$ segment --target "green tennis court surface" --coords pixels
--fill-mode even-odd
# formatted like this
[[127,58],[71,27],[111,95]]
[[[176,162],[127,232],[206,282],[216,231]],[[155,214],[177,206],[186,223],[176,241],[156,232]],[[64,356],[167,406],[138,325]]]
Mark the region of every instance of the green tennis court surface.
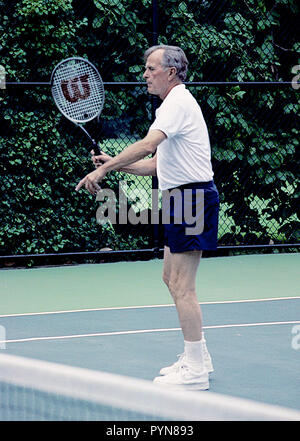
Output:
[[[171,363],[182,350],[182,338],[176,311],[161,280],[162,261],[156,260],[146,262],[122,263],[29,269],[5,270],[0,271],[0,324],[6,335],[5,347],[0,352],[125,375],[142,379],[151,380],[157,375],[160,368]],[[300,409],[300,299],[299,254],[278,254],[202,259],[198,275],[198,291],[203,310],[205,334],[215,367],[210,383],[210,391]]]
[[[161,279],[162,271],[162,260],[153,260],[145,262],[126,262],[106,264],[70,266],[30,269],[4,270],[0,272],[0,285],[1,295],[0,302],[1,314],[65,310],[87,308],[157,305],[172,303],[168,292]],[[297,296],[300,295],[299,281],[300,254],[279,254],[277,255],[256,255],[202,259],[198,273],[198,296],[200,302]]]

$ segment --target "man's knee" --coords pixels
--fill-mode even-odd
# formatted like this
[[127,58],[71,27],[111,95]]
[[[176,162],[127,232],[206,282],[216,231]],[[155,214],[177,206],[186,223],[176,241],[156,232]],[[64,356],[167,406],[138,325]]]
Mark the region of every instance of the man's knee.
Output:
[[184,283],[183,285],[178,277],[170,277],[168,281],[168,287],[169,291],[175,302],[180,298],[184,296],[185,296],[185,288]]
[[166,285],[167,286],[170,293],[174,299],[177,298],[180,291],[179,285],[178,283],[178,279],[175,277],[174,276],[172,277],[168,274],[167,273],[163,273],[163,281]]
[[167,281],[167,285],[170,293],[175,303],[182,301],[187,302],[194,300],[195,296],[196,296],[196,292],[194,284],[191,284],[186,278],[182,278],[177,276],[173,277],[171,276]]
[[164,272],[162,278],[164,283],[165,283],[168,288],[169,288],[169,275],[165,273]]

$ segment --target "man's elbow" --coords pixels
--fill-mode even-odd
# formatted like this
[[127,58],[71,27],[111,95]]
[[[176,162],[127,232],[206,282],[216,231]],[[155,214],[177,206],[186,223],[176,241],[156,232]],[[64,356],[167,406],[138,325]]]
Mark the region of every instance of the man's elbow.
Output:
[[156,143],[151,142],[153,141],[144,140],[144,141],[143,145],[144,149],[146,155],[144,156],[148,156],[154,154],[156,151],[157,147]]
[[146,152],[147,152],[147,156],[149,155],[153,155],[156,151],[158,146],[162,141],[166,139],[166,136],[162,131],[154,129],[156,130],[150,130],[147,135],[143,140],[144,147]]

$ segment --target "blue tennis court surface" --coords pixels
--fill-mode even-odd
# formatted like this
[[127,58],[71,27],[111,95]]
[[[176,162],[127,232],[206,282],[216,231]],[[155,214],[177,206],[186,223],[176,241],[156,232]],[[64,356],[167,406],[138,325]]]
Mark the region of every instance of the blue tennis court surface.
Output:
[[[161,367],[168,365],[176,360],[176,355],[183,351],[183,342],[175,307],[167,304],[151,305],[149,300],[149,305],[69,309],[45,312],[11,312],[0,315],[1,330],[5,330],[6,342],[1,344],[6,353],[125,375],[150,380],[157,376]],[[212,356],[215,370],[211,375],[210,387],[211,391],[260,401],[300,409],[300,294],[296,276],[282,297],[262,299],[263,292],[257,293],[257,299],[223,300],[201,303],[203,312],[205,333],[208,348]],[[299,296],[288,296],[288,290],[294,294],[298,291]],[[152,266],[152,262],[144,262],[145,267]],[[59,280],[64,276],[62,267]],[[5,303],[2,295],[1,302]]]

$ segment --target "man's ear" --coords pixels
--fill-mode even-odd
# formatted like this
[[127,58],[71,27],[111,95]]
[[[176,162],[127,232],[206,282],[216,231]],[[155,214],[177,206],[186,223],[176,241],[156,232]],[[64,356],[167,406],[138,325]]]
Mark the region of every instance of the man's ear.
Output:
[[169,77],[173,78],[172,79],[176,76],[177,72],[177,71],[176,67],[171,67],[169,73]]

